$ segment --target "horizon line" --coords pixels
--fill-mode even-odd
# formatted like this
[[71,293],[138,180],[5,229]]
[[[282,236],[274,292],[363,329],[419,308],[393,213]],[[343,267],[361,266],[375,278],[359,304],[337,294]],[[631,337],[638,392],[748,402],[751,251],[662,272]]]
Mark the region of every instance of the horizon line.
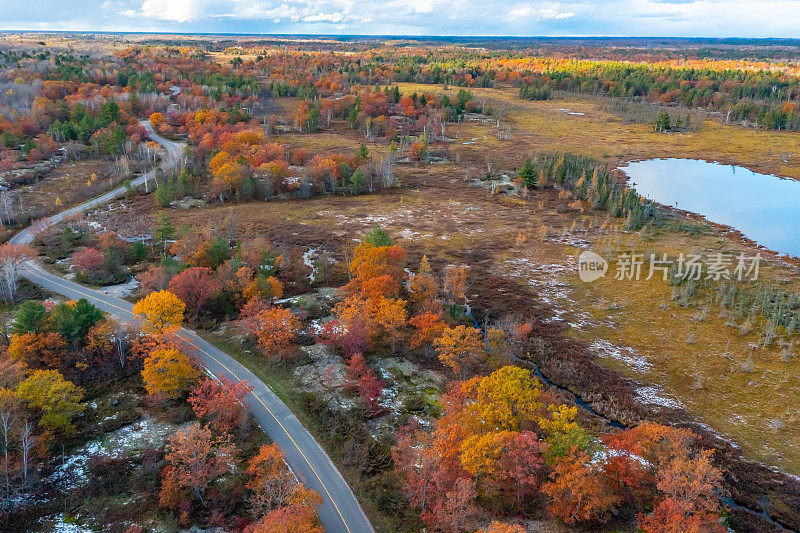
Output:
[[35,34],[97,34],[120,35],[176,35],[199,36],[230,36],[253,37],[319,37],[376,39],[381,38],[397,38],[417,40],[426,39],[566,39],[623,39],[642,40],[653,39],[727,41],[745,40],[750,41],[797,41],[800,45],[800,37],[749,37],[733,36],[719,37],[701,36],[661,35],[648,36],[638,35],[599,35],[585,34],[563,35],[519,35],[485,34],[481,35],[429,34],[390,34],[326,33],[264,33],[242,32],[206,32],[184,31],[140,30],[87,30],[11,29],[0,28],[0,34],[30,33]]

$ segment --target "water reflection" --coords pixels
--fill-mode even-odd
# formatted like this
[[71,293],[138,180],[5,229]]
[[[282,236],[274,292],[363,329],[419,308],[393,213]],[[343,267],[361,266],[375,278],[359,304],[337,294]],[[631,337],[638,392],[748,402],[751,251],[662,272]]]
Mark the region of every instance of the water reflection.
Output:
[[661,204],[673,206],[703,215],[710,221],[731,226],[741,231],[745,236],[774,251],[795,256],[800,256],[800,182],[754,172],[745,168],[689,159],[654,159],[629,163],[621,168],[630,178],[630,182],[640,194]]

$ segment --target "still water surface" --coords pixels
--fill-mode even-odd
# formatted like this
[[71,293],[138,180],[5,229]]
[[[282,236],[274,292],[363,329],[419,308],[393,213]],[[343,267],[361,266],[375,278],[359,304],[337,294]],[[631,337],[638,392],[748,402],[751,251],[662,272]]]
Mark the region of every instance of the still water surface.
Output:
[[642,195],[656,202],[703,215],[710,221],[734,227],[747,237],[771,250],[800,258],[800,181],[785,179],[772,175],[762,174],[740,167],[689,159],[652,159],[643,161],[632,162],[620,167],[630,178],[629,183]]

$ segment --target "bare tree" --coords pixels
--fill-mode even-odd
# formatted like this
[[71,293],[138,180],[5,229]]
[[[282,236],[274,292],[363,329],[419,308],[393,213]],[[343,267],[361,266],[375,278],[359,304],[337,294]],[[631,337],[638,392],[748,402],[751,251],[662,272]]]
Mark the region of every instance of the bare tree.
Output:
[[124,370],[126,361],[126,356],[130,342],[132,332],[130,327],[122,324],[118,324],[111,339],[117,353],[120,368]]
[[69,141],[64,145],[64,149],[65,155],[68,160],[77,159],[79,154],[83,152],[85,148],[83,144],[77,141]]
[[0,247],[0,293],[2,293],[2,297],[8,301],[14,301],[17,292],[20,269],[25,262],[33,258],[36,254],[29,246],[13,244],[8,243]]
[[6,224],[10,226],[12,224],[13,208],[17,194],[10,190],[3,190],[0,194],[0,221],[5,220]]
[[3,470],[6,493],[6,498],[10,498],[11,493],[10,478],[9,442],[11,429],[13,424],[14,416],[13,410],[8,406],[0,411],[0,431],[2,432],[4,460]]
[[26,418],[20,432],[20,448],[22,453],[23,471],[23,487],[27,485],[28,481],[29,461],[31,451],[37,443],[37,439],[33,431],[33,426],[28,418]]

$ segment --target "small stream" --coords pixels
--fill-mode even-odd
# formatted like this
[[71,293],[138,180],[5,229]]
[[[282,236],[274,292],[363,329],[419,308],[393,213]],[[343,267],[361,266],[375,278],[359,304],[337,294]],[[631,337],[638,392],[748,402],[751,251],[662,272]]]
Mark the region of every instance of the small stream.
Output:
[[619,429],[625,429],[629,427],[615,420],[609,418],[599,413],[592,407],[580,396],[566,388],[556,385],[543,374],[539,366],[534,363],[517,358],[519,362],[523,362],[533,366],[533,368],[538,377],[546,384],[551,387],[569,394],[573,399],[576,405],[581,407],[590,413],[602,419],[612,427]]
[[[568,389],[560,386],[554,383],[543,374],[539,366],[530,361],[522,359],[512,354],[511,357],[514,361],[532,367],[539,378],[547,385],[571,396],[576,404],[590,413],[604,420],[612,427],[620,429],[624,429],[628,427],[617,421],[609,418],[603,415],[597,411],[580,396]],[[483,336],[483,329],[473,315],[472,310],[469,304],[465,304],[465,315],[472,320],[474,328],[480,331]]]

